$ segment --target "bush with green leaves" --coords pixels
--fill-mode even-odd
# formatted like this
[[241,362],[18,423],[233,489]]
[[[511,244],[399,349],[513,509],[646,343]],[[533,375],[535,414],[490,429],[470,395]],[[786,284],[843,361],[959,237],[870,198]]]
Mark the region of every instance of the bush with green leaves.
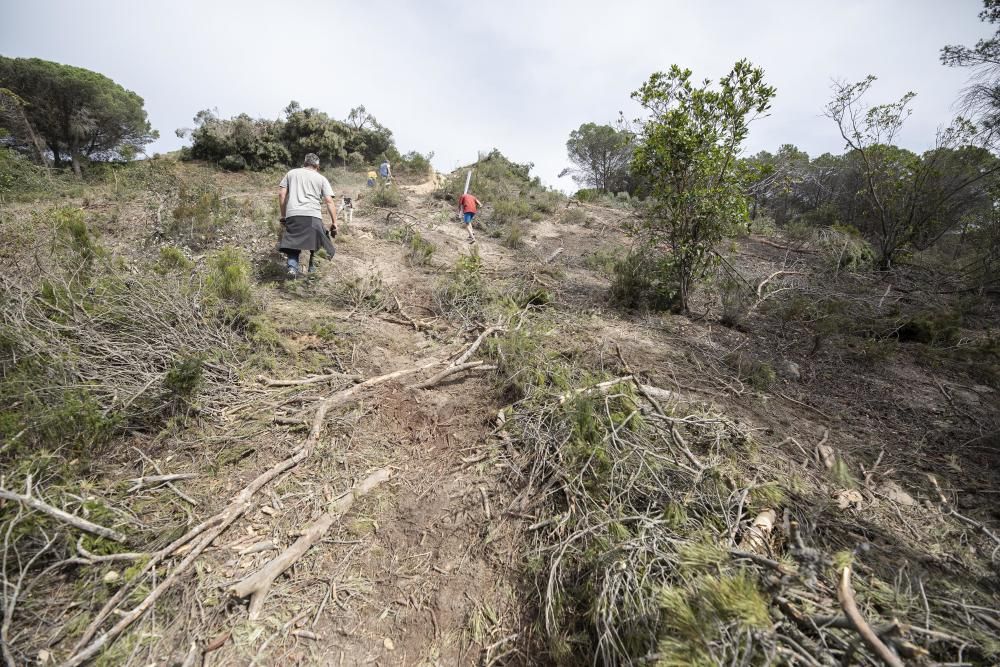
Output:
[[162,274],[168,273],[174,271],[188,271],[194,268],[194,262],[187,258],[181,249],[174,246],[165,246],[160,248],[158,261],[154,266],[154,270]]
[[402,202],[402,196],[398,188],[391,185],[380,184],[372,191],[368,201],[374,206],[388,208],[396,208],[400,206]]
[[748,217],[747,198],[736,163],[739,150],[749,131],[749,123],[754,117],[767,111],[776,90],[764,83],[763,72],[746,61],[739,61],[714,89],[707,81],[699,85],[693,82],[691,71],[674,66],[666,73],[657,72],[633,95],[651,115],[642,128],[634,153],[633,172],[651,183],[651,203],[639,232],[638,252],[653,256],[647,267],[656,272],[657,293],[679,311],[687,313],[692,290],[718,260],[714,248],[723,238],[735,234]]
[[575,207],[565,208],[560,217],[560,221],[562,224],[583,225],[588,222],[588,217],[585,210]]
[[452,269],[434,286],[433,297],[438,310],[443,316],[456,315],[464,319],[473,320],[483,314],[490,298],[482,271],[483,265],[482,258],[474,247],[469,253],[460,255]]
[[820,230],[817,235],[822,256],[825,262],[837,272],[842,271],[856,272],[870,269],[875,265],[876,254],[870,243],[864,239],[855,227],[836,224],[828,228]]
[[406,248],[405,258],[409,264],[415,266],[423,266],[429,264],[436,249],[433,243],[424,238],[415,228],[409,225],[401,225],[390,231],[389,238],[402,243]]
[[214,242],[220,228],[223,224],[227,211],[217,189],[209,185],[201,185],[192,189],[182,183],[177,194],[177,203],[173,210],[165,231],[169,237],[196,249],[208,247]]

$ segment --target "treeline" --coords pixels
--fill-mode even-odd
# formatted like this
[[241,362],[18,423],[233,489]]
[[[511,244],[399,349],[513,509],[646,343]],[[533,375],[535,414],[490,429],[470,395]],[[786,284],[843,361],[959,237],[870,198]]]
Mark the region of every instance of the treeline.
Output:
[[360,168],[387,159],[393,161],[395,171],[426,172],[430,167],[430,157],[414,152],[403,155],[397,149],[391,132],[362,106],[352,109],[345,121],[340,121],[315,108],[303,108],[293,100],[284,110],[282,119],[255,119],[244,113],[225,120],[212,110],[202,110],[194,118],[195,128],[177,130],[178,136],[190,136],[192,146],[182,149],[182,157],[208,161],[228,170],[263,170],[273,167],[299,164],[307,153],[316,153],[324,164]]
[[[936,135],[933,148],[919,154],[894,143],[910,113],[914,92],[888,103],[867,103],[874,75],[855,83],[837,83],[824,112],[846,146],[844,154],[811,157],[790,143],[749,157],[739,155],[753,119],[767,110],[776,91],[763,83],[763,71],[742,61],[715,86],[693,84],[690,71],[678,68],[656,73],[632,96],[643,106],[647,117],[630,124],[621,119],[615,124],[585,123],[571,133],[566,145],[572,168],[564,170],[582,186],[577,198],[590,200],[597,196],[641,203],[641,220],[632,253],[617,269],[616,293],[629,305],[648,304],[687,310],[691,285],[706,277],[720,259],[714,247],[723,239],[777,225],[789,236],[805,239],[830,230],[870,242],[871,268],[886,270],[920,256],[955,276],[970,290],[996,290],[1000,284],[1000,214],[995,204],[1000,193],[999,124],[1000,110],[1000,33],[971,47],[949,46],[941,50],[944,65],[973,67],[977,79],[964,100],[967,117],[959,117]],[[1000,23],[1000,0],[988,0],[981,18],[990,23]]]
[[9,58],[0,56],[0,145],[29,156],[40,164],[58,167],[69,161],[78,177],[86,162],[93,160],[130,160],[159,136],[148,121],[142,97],[124,88],[107,77],[86,69],[34,58]]
[[[160,136],[148,121],[143,98],[98,72],[40,59],[0,58],[0,186],[18,184],[25,159],[45,167],[61,167],[68,162],[79,177],[90,162],[128,161],[143,153],[148,145]],[[352,109],[345,120],[338,120],[315,108],[303,108],[294,100],[284,110],[282,119],[254,119],[244,113],[225,120],[209,109],[196,114],[193,128],[177,130],[178,136],[190,136],[192,146],[182,149],[182,157],[207,161],[229,170],[258,170],[300,164],[306,152],[317,153],[326,164],[360,168],[388,158],[397,174],[429,172],[432,154],[399,153],[390,130],[378,122],[363,105]]]

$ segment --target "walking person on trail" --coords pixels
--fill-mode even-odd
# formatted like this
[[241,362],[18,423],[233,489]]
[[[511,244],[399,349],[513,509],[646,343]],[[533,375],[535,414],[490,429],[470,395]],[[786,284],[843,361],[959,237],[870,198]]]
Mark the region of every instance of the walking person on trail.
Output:
[[469,236],[469,243],[475,243],[475,238],[472,227],[473,219],[478,209],[482,204],[476,197],[469,193],[465,193],[459,199],[458,206],[460,214]]
[[367,187],[372,188],[376,186],[378,176],[377,172],[373,169],[368,171],[367,176]]
[[[317,250],[322,246],[332,258],[336,251],[330,238],[336,235],[338,228],[337,210],[333,197],[334,193],[328,179],[319,173],[320,162],[317,154],[309,153],[304,158],[303,167],[290,170],[279,183],[280,220],[283,230],[278,249],[287,256],[287,274],[294,279],[299,273],[299,259],[302,250],[310,250],[309,273],[315,270],[314,260]],[[324,227],[322,217],[323,203],[328,208],[332,221],[329,233]]]
[[388,185],[392,180],[392,173],[391,166],[387,158],[384,158],[382,162],[379,167],[379,174],[384,184]]

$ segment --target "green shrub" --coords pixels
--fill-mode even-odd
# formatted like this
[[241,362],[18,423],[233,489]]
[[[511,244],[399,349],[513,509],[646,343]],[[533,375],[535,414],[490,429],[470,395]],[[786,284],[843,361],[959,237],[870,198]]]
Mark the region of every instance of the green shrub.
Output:
[[518,222],[529,217],[532,211],[531,206],[525,201],[513,199],[501,199],[493,202],[489,217],[489,221],[498,225],[503,225]]
[[89,267],[96,258],[103,254],[103,250],[96,241],[87,224],[85,212],[81,209],[69,207],[55,209],[52,216],[61,239],[65,241],[74,254],[84,265]]
[[505,225],[501,241],[504,246],[513,249],[518,249],[524,246],[525,229],[524,224],[520,221],[515,220],[510,222]]
[[812,241],[816,235],[816,228],[805,222],[800,220],[795,220],[786,225],[784,229],[785,236],[789,239],[797,243],[807,243]]
[[581,225],[585,224],[588,219],[586,212],[580,208],[572,207],[564,210],[560,217],[560,222],[564,224]]
[[746,284],[733,278],[729,275],[725,274],[719,284],[719,291],[722,310],[721,321],[726,326],[735,327],[742,323],[754,302],[753,296]]
[[433,243],[422,237],[418,230],[408,225],[402,225],[391,230],[388,236],[392,240],[401,242],[406,248],[405,258],[411,266],[423,266],[429,264],[436,249]]
[[855,227],[840,225],[834,225],[829,228],[821,230],[818,234],[819,244],[824,261],[836,271],[858,271],[870,269],[874,265],[876,257],[875,252],[871,245],[861,237],[860,233]]
[[199,356],[189,356],[177,360],[164,376],[163,386],[170,394],[180,399],[188,401],[195,395],[202,383],[203,359]]
[[748,223],[748,233],[766,237],[774,236],[777,232],[777,227],[773,218],[769,216],[759,215]]
[[183,184],[178,191],[178,203],[172,212],[171,219],[166,228],[167,235],[194,248],[204,248],[215,241],[218,230],[222,224],[223,206],[218,191],[210,187],[202,187],[191,191]]
[[628,308],[650,307],[656,309],[670,308],[677,304],[677,292],[662,280],[659,265],[653,254],[645,251],[641,248],[633,248],[627,255],[615,264],[611,288],[611,299],[619,305]]
[[466,319],[474,319],[482,314],[489,300],[484,279],[481,274],[482,258],[474,247],[469,254],[462,254],[457,260],[454,267],[435,286],[433,295],[438,311],[443,315],[455,314]]
[[726,363],[735,370],[740,379],[759,391],[765,391],[771,387],[777,379],[777,375],[770,363],[758,360],[745,353],[737,353],[726,356]]
[[188,271],[194,268],[194,262],[188,259],[179,248],[172,246],[165,246],[160,249],[158,260],[154,268],[158,273],[163,274],[173,271]]
[[901,342],[916,342],[939,347],[953,346],[959,341],[961,318],[957,313],[937,312],[932,312],[915,316],[902,324],[898,329],[897,336]]
[[373,273],[360,276],[345,276],[335,284],[332,293],[334,304],[340,306],[348,306],[355,310],[363,310],[371,312],[377,312],[386,310],[391,300],[391,296],[383,281],[381,273]]
[[224,303],[241,309],[249,307],[253,300],[253,290],[251,280],[251,267],[249,262],[237,248],[227,247],[210,258],[208,264],[208,272],[206,276],[206,287],[209,293]]
[[402,198],[398,189],[392,186],[380,185],[372,193],[369,201],[375,206],[387,208],[396,208],[401,204]]

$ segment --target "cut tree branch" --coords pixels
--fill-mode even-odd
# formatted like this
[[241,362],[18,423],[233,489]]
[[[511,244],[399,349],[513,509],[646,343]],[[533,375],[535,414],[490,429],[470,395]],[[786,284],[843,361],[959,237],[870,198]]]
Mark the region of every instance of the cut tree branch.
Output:
[[388,468],[382,468],[373,473],[360,483],[334,500],[326,513],[303,530],[301,536],[289,547],[259,570],[240,581],[229,589],[229,594],[236,598],[250,597],[249,618],[253,621],[258,619],[267,595],[276,578],[302,557],[316,542],[320,540],[334,523],[353,506],[356,499],[365,495],[390,478],[392,474]]
[[848,565],[843,568],[838,589],[838,596],[842,609],[853,627],[868,646],[872,649],[885,665],[892,667],[905,667],[903,662],[877,635],[861,614],[855,602],[853,590],[851,586],[851,567]]
[[43,502],[29,495],[24,495],[0,488],[0,498],[20,503],[30,508],[44,513],[62,522],[89,533],[121,543],[126,541],[125,535],[112,529],[94,523],[68,513],[63,510]]

